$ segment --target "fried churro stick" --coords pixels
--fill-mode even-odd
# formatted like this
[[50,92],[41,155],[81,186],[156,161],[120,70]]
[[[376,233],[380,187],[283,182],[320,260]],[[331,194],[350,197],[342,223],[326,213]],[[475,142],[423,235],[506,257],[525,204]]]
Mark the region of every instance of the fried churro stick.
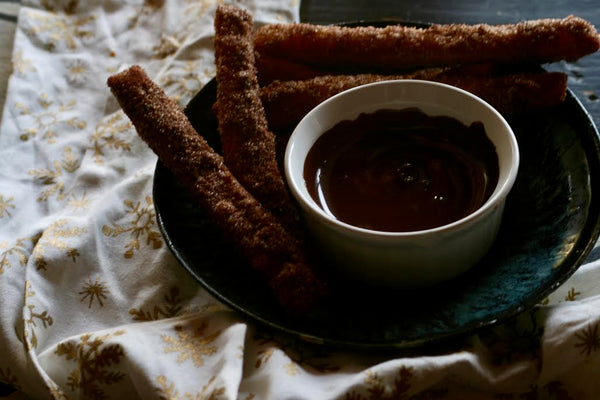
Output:
[[297,235],[301,230],[298,213],[291,200],[277,161],[275,135],[269,131],[266,115],[260,99],[253,47],[253,27],[251,15],[245,10],[232,6],[221,6],[217,8],[215,18],[215,36],[214,40],[217,88],[217,100],[215,108],[222,145],[223,155],[226,163],[234,175],[251,194]]
[[431,79],[442,73],[446,69],[440,68],[432,68],[420,74],[397,75],[393,76],[372,74],[342,75],[334,75],[318,76],[312,79],[287,81],[275,81],[262,88],[260,94],[262,101],[271,129],[280,130],[292,127],[298,123],[310,110],[323,101],[332,96],[345,90],[358,86],[379,81],[394,79]]
[[255,32],[255,50],[263,57],[277,57],[314,66],[327,66],[344,65],[380,69],[405,69],[434,66],[451,66],[468,63],[491,62],[519,63],[528,62],[537,64],[564,60],[572,61],[596,51],[600,46],[600,38],[595,28],[587,21],[574,15],[561,19],[539,19],[514,24],[494,25],[483,24],[471,25],[463,24],[433,25],[427,28],[422,28],[394,25],[383,27],[347,27],[314,25],[305,23],[264,25]]
[[333,71],[329,71],[312,67],[307,65],[272,57],[256,57],[255,63],[256,65],[259,85],[265,86],[276,80],[301,80],[310,79],[322,75],[328,75]]
[[131,120],[139,135],[150,147],[167,168],[188,188],[201,207],[205,209],[212,220],[237,247],[249,262],[266,280],[283,308],[292,313],[302,313],[316,303],[324,292],[324,285],[316,278],[296,240],[286,231],[274,216],[264,209],[260,203],[247,192],[226,167],[223,160],[194,129],[178,104],[167,96],[162,89],[149,78],[141,67],[135,65],[129,69],[109,77],[108,84],[124,111]]
[[556,72],[524,73],[502,76],[466,75],[457,74],[450,70],[435,68],[407,75],[379,75],[371,74],[324,76],[302,81],[275,81],[261,90],[261,97],[272,129],[279,130],[292,127],[299,122],[301,118],[319,103],[340,92],[363,84],[394,79],[421,79],[444,83],[464,89],[484,99],[499,111],[505,115],[549,107],[563,102],[566,96],[567,78],[565,74]]
[[560,104],[565,100],[567,91],[567,75],[559,72],[543,72],[539,73],[523,73],[505,76],[489,77],[480,76],[476,77],[456,75],[443,75],[434,81],[452,85],[472,93],[482,98],[504,115],[510,115],[547,108]]

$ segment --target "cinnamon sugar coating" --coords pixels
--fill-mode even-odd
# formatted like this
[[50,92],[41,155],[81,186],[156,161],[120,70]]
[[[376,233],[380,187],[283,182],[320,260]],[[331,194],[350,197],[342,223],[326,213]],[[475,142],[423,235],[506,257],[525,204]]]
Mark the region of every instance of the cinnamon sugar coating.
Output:
[[217,101],[214,108],[217,118],[224,159],[233,174],[250,193],[297,235],[301,232],[299,215],[292,202],[277,161],[275,135],[269,130],[265,111],[261,102],[254,55],[252,18],[249,13],[237,7],[221,5],[217,8],[215,18],[215,35],[214,39],[217,88]]
[[297,240],[286,231],[278,220],[261,205],[234,177],[222,159],[195,130],[177,103],[168,97],[160,87],[149,78],[141,67],[135,66],[108,78],[108,85],[135,127],[139,135],[157,155],[163,164],[186,186],[202,208],[206,210],[212,221],[233,243],[254,269],[262,275],[283,308],[293,314],[303,313],[319,301],[325,290],[323,283],[316,278],[303,251],[298,245]]
[[304,23],[267,25],[259,28],[255,34],[255,48],[261,57],[276,57],[309,65],[331,66],[348,64],[367,68],[406,69],[433,66],[451,66],[468,63],[491,62],[521,63],[526,62],[538,64],[563,60],[571,61],[597,51],[600,46],[600,38],[594,26],[585,20],[575,16],[559,19],[542,19],[501,25],[477,24],[473,25],[459,24],[433,25],[427,28],[392,25],[385,27],[349,27],[316,25]]
[[296,81],[276,81],[261,89],[261,97],[272,129],[283,129],[292,127],[299,122],[304,115],[324,100],[342,91],[364,84],[393,79],[423,79],[447,84],[461,88],[484,99],[500,112],[506,115],[554,106],[564,101],[567,88],[567,78],[565,74],[556,72],[522,73],[499,76],[485,75],[463,74],[452,69],[431,68],[404,75],[388,75],[368,74],[319,76],[311,79]]

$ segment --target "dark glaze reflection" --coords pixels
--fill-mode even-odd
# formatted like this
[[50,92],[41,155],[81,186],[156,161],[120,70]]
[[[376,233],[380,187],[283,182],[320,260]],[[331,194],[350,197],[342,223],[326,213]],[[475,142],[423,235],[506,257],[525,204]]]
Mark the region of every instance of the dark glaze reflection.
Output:
[[304,168],[304,177],[310,194],[320,206],[338,219],[354,226],[381,231],[404,232],[428,229],[451,223],[471,213],[484,204],[494,190],[498,179],[498,160],[493,143],[489,139],[481,122],[475,122],[468,127],[452,117],[443,116],[429,116],[414,107],[401,110],[381,110],[368,114],[361,114],[356,120],[341,122],[321,136],[309,151]]

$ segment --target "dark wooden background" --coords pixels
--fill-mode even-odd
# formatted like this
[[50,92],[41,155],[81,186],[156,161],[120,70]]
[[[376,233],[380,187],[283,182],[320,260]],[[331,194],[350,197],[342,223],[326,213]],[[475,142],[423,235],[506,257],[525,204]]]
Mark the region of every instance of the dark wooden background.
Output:
[[[330,1],[316,0],[301,0],[300,17],[302,21],[323,24],[356,21],[396,20],[414,22],[450,23],[454,22],[469,23],[513,23],[524,20],[543,18],[561,18],[571,14],[584,18],[600,29],[600,0],[451,0],[334,0]],[[596,125],[600,125],[600,52],[571,63],[562,62],[544,66],[548,69],[567,72],[569,78],[569,86],[593,117]]]

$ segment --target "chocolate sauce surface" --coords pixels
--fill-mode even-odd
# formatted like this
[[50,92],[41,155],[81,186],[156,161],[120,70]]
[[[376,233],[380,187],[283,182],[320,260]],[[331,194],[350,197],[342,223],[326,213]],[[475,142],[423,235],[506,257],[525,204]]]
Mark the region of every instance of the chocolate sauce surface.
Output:
[[428,229],[444,225],[462,218],[481,207],[495,189],[498,179],[498,160],[494,145],[489,139],[481,122],[475,122],[468,126],[449,116],[429,116],[415,107],[401,110],[383,110],[362,114],[353,121],[342,121],[321,136],[309,151],[304,167],[304,177],[311,196],[324,210],[342,221],[355,226],[379,231],[404,232]]

